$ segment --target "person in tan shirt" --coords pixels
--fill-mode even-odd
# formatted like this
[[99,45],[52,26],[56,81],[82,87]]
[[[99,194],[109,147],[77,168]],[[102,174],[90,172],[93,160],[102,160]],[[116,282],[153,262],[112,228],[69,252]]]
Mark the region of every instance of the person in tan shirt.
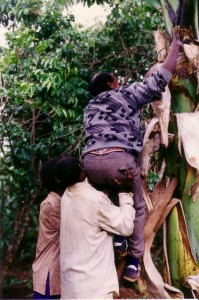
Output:
[[61,294],[60,285],[60,248],[59,244],[60,230],[60,201],[65,189],[70,185],[74,183],[74,179],[71,173],[71,167],[73,167],[73,171],[78,170],[79,172],[79,161],[75,158],[71,156],[66,156],[64,157],[54,158],[46,162],[41,169],[40,175],[43,185],[49,192],[46,199],[40,204],[39,229],[38,239],[36,249],[36,257],[32,265],[33,273],[33,283],[34,299],[59,299]]

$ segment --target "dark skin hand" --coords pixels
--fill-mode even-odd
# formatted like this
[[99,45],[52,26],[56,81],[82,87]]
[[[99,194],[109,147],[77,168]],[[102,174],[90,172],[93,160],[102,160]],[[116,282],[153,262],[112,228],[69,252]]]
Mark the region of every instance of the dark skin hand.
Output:
[[116,187],[118,191],[118,193],[121,192],[129,192],[131,191],[132,179],[135,175],[133,170],[131,169],[127,169],[129,170],[124,170],[123,173],[125,176],[125,178],[121,181],[116,180],[118,179],[114,179],[115,185],[116,183]]
[[114,205],[119,206],[119,202],[118,193],[127,193],[132,192],[132,178],[134,177],[134,173],[132,169],[127,169],[129,170],[124,170],[123,173],[125,176],[125,178],[121,181],[116,180],[118,179],[114,179],[114,181],[115,185],[111,188],[110,186],[110,189],[101,189],[101,191],[105,193],[111,200],[114,204]]

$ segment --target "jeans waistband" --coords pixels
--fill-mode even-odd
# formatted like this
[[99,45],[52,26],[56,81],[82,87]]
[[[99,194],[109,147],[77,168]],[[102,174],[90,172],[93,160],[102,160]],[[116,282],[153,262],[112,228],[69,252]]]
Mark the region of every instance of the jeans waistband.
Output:
[[122,148],[117,147],[113,147],[111,148],[107,148],[96,150],[91,151],[87,154],[102,155],[103,155],[114,152],[125,152],[126,150]]
[[139,155],[139,154],[136,150],[132,149],[133,150],[128,150],[123,148],[117,147],[113,147],[111,148],[107,148],[96,150],[91,151],[83,156],[86,156],[88,154],[92,154],[94,155],[101,156],[114,152],[126,152],[136,157],[136,159]]

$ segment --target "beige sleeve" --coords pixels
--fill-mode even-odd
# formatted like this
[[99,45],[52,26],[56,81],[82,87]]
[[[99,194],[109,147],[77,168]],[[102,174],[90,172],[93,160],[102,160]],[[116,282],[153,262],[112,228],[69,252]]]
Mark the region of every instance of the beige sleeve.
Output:
[[131,235],[133,231],[134,227],[135,211],[133,207],[133,194],[131,193],[120,193],[119,196],[119,202],[120,206],[118,207],[114,205],[113,204],[108,198],[104,196],[98,203],[97,214],[97,218],[98,226],[104,230],[108,232],[120,235],[127,236]]

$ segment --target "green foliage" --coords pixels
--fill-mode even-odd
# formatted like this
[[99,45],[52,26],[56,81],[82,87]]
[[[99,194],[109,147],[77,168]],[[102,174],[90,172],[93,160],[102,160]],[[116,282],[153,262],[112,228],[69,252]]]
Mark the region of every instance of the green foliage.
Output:
[[[0,249],[5,257],[8,245],[12,244],[13,249],[9,255],[9,262],[13,259],[19,247],[19,255],[22,260],[28,260],[34,253],[37,233],[39,204],[44,198],[46,194],[40,187],[39,178],[39,171],[41,163],[53,157],[71,153],[80,157],[83,140],[82,119],[83,111],[90,97],[87,91],[87,83],[93,74],[102,70],[116,72],[121,82],[128,82],[141,79],[155,59],[152,54],[154,45],[152,31],[161,25],[161,20],[154,10],[138,1],[114,1],[113,9],[105,25],[99,24],[85,30],[74,25],[74,18],[71,14],[63,17],[59,4],[52,1],[29,0],[31,1],[19,0],[13,4],[15,8],[13,17],[18,25],[7,34],[8,48],[3,50],[0,57],[1,83],[0,87],[1,113],[0,129],[1,133],[0,144],[1,149],[0,158],[0,187],[2,191],[0,206],[0,215],[4,231],[0,231],[1,239]],[[8,4],[6,8],[8,12],[13,14],[13,10]],[[18,244],[19,236],[22,241],[21,247]],[[24,252],[31,251],[31,256]]]
[[51,7],[48,3],[38,14],[33,14],[33,8],[39,10],[40,0],[36,6],[36,1],[17,1],[16,19],[21,22],[17,29],[7,34],[8,49],[4,49],[0,59],[1,79],[0,93],[1,103],[1,121],[0,125],[1,135],[1,153],[0,157],[1,167],[1,176],[0,183],[2,191],[1,212],[3,223],[2,242],[1,247],[5,251],[10,241],[14,244],[16,239],[12,235],[13,227],[17,225],[19,235],[23,230],[25,220],[20,213],[15,213],[22,211],[25,215],[32,203],[32,198],[38,198],[39,190],[39,168],[41,163],[51,157],[58,156],[65,152],[72,151],[82,133],[82,111],[89,98],[87,90],[88,73],[85,63],[86,50],[81,52],[80,47],[83,42],[82,37],[72,26],[73,16],[63,17],[58,6]]
[[153,30],[163,26],[160,18],[157,12],[152,8],[146,5],[141,5],[139,1],[127,1],[124,3],[120,3],[120,1],[115,1],[115,6],[113,7],[111,15],[107,19],[107,21],[103,29],[96,30],[96,35],[93,42],[90,46],[90,50],[92,57],[93,65],[92,63],[92,68],[95,72],[101,70],[107,70],[115,73],[118,75],[121,82],[129,82],[142,79],[146,72],[156,59],[153,55],[154,46],[153,35]]
[[94,4],[96,4],[101,5],[107,3],[105,4],[110,4],[110,5],[114,3],[116,1],[112,0],[84,0],[82,1],[85,5],[86,3],[89,7],[93,5]]
[[0,23],[4,25],[4,26],[8,26],[9,22],[9,20],[14,20],[14,16],[13,9],[15,6],[17,2],[17,0],[1,0],[0,3]]
[[157,173],[152,171],[153,170],[149,170],[148,177],[148,187],[150,191],[153,191],[156,184],[159,180],[159,177]]
[[157,9],[159,9],[163,6],[161,6],[161,1],[159,0],[145,0],[145,2],[146,2],[152,6]]

